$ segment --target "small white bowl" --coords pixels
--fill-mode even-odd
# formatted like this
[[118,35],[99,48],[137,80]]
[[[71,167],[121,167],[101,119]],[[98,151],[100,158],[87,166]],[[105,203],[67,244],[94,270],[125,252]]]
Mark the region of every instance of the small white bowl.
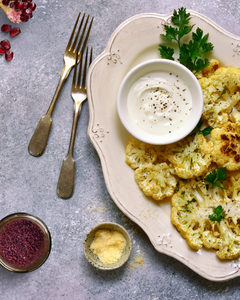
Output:
[[[203,95],[201,87],[196,77],[188,68],[177,62],[165,59],[154,59],[142,63],[134,67],[124,78],[119,88],[117,99],[117,108],[120,119],[122,123],[129,133],[139,140],[150,144],[161,145],[170,144],[180,140],[185,137],[195,128],[201,117],[203,108]],[[177,77],[179,76],[185,83],[189,90],[192,98],[192,109],[188,116],[188,119],[177,129],[169,133],[163,135],[161,134],[152,134],[139,127],[132,119],[129,114],[128,105],[128,94],[133,84],[140,78],[150,73],[154,73],[155,72],[164,72],[171,73]]]

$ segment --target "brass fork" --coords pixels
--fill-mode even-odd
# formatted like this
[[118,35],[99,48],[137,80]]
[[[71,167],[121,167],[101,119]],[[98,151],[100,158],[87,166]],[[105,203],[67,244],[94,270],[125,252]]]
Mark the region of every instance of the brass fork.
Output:
[[[89,14],[88,16],[81,34],[81,29],[84,23],[85,13],[84,13],[82,18],[78,29],[76,35],[75,33],[76,29],[81,13],[79,13],[72,32],[64,54],[64,60],[65,64],[62,72],[60,78],[59,82],[52,100],[46,114],[41,118],[37,126],[28,146],[28,150],[30,154],[37,157],[42,155],[45,149],[51,127],[52,121],[52,113],[63,85],[65,82],[72,68],[75,64],[76,58],[79,63],[83,52],[86,46],[89,35],[92,26],[93,20],[93,16],[87,31],[86,31],[89,18]],[[79,36],[80,38],[78,42]]]
[[[75,172],[75,161],[73,157],[73,151],[78,121],[80,115],[81,109],[83,103],[87,98],[86,80],[87,68],[91,64],[92,60],[92,47],[90,53],[89,64],[88,61],[88,49],[87,47],[84,63],[83,62],[83,56],[80,62],[79,71],[77,69],[77,60],[76,60],[74,73],[72,87],[72,97],[74,101],[74,108],[72,129],[69,146],[68,152],[66,157],[63,161],[58,181],[57,188],[57,194],[60,198],[64,199],[68,199],[72,196],[74,188]],[[78,72],[78,79],[77,76],[77,72]]]

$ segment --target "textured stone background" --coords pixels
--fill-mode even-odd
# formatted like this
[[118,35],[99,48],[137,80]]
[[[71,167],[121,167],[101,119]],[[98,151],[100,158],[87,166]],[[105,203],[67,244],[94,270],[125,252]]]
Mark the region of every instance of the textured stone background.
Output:
[[[136,14],[147,12],[166,14],[182,6],[204,14],[229,32],[240,35],[240,2],[236,0],[216,0],[208,1],[198,0],[170,1],[150,0],[94,0],[70,0],[66,1],[54,0],[36,0],[37,6],[33,19],[24,24],[19,24],[23,33],[10,41],[15,55],[12,62],[6,62],[4,58],[0,58],[0,197],[0,218],[17,211],[29,212],[41,218],[48,226],[52,234],[53,244],[51,255],[45,264],[39,269],[28,274],[14,274],[0,267],[0,299],[8,300],[19,299],[91,299],[95,300],[122,299],[142,299],[146,300],[169,299],[239,299],[240,285],[240,278],[221,283],[211,282],[201,277],[176,260],[157,252],[150,243],[145,233],[129,219],[122,214],[111,199],[106,188],[99,158],[87,136],[88,116],[88,102],[84,103],[79,124],[75,146],[76,170],[76,185],[74,195],[70,201],[60,200],[56,194],[56,187],[62,160],[66,156],[71,128],[73,104],[70,95],[72,73],[62,91],[53,115],[53,124],[46,150],[42,157],[34,158],[28,154],[27,147],[32,134],[40,118],[46,111],[55,90],[63,65],[63,54],[78,11],[84,11],[96,17],[94,23],[89,42],[94,48],[94,59],[103,51],[113,31],[126,19]],[[116,221],[128,229],[133,239],[133,250],[130,261],[123,267],[111,272],[102,272],[93,268],[85,259],[82,244],[85,235],[92,226],[101,221]],[[0,10],[0,24],[9,23],[4,13]],[[1,31],[0,40],[7,38]]]

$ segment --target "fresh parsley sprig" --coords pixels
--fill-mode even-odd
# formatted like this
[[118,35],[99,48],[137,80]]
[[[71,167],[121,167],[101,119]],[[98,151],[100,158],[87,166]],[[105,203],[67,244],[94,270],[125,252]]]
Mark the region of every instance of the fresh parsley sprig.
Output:
[[222,167],[224,168],[215,169],[205,177],[205,181],[211,184],[211,188],[215,186],[221,188],[221,189],[225,189],[222,185],[217,182],[222,181],[223,181],[227,179],[228,175],[227,176],[227,171],[226,167]]
[[[181,43],[181,39],[192,31],[194,25],[190,25],[190,13],[186,13],[186,8],[181,7],[178,11],[174,10],[171,20],[174,27],[169,25],[164,25],[164,27],[166,34],[159,35],[169,42],[176,41],[179,49],[179,56],[178,61],[184,65],[188,68],[194,73],[199,72],[209,64],[209,60],[207,58],[203,59],[203,55],[213,50],[213,46],[212,43],[207,43],[208,38],[210,34],[203,35],[203,30],[197,27],[196,33],[192,32],[192,39],[187,43]],[[165,45],[160,45],[159,50],[162,58],[174,60],[174,49]]]
[[216,222],[220,223],[221,219],[225,217],[226,215],[224,210],[222,206],[220,204],[218,207],[214,207],[212,208],[214,213],[210,215],[209,214],[209,219],[212,221],[218,221]]
[[174,10],[173,15],[171,19],[172,23],[177,27],[173,27],[169,25],[164,25],[164,28],[166,32],[166,34],[161,34],[161,36],[165,38],[170,42],[174,41],[173,40],[177,42],[179,47],[181,46],[180,43],[181,38],[185,35],[191,32],[192,29],[194,25],[190,26],[189,24],[190,18],[191,20],[190,13],[186,13],[186,9],[182,7],[178,11]]

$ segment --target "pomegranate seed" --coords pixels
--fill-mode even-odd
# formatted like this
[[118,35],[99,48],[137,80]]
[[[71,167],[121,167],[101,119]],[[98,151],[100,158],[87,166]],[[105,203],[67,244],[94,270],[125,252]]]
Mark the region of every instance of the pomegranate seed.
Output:
[[4,24],[3,26],[2,24],[1,30],[2,32],[6,32],[6,33],[10,32],[11,28],[12,28],[12,26],[8,24]]
[[11,2],[9,6],[11,7],[9,8],[14,8],[15,7],[15,3],[13,2]]
[[25,16],[31,14],[32,12],[32,10],[28,8],[25,10],[23,10],[21,15]]
[[23,10],[25,10],[29,7],[29,3],[25,2],[23,4]]
[[21,21],[23,22],[27,22],[29,20],[29,16],[27,15],[23,16],[25,15],[21,15],[20,18]]
[[16,12],[20,11],[20,9],[17,9],[17,4],[18,6],[19,2],[16,2],[14,7]]
[[11,61],[13,58],[13,52],[12,51],[8,51],[5,53],[5,57],[7,61]]
[[3,39],[0,43],[0,44],[6,51],[10,50],[11,46],[9,41],[6,39],[4,41]]
[[8,6],[8,5],[10,1],[11,0],[2,0],[2,4],[6,6]]
[[33,2],[32,2],[29,7],[33,12],[36,8],[36,4]]
[[21,31],[19,27],[14,27],[16,28],[12,28],[10,32],[10,36],[13,37],[14,37],[21,33]]
[[23,2],[17,2],[15,6],[15,11],[19,11],[22,10],[23,6]]
[[1,56],[5,54],[5,50],[0,46],[0,54]]
[[26,0],[26,2],[31,3],[33,1],[31,0]]

